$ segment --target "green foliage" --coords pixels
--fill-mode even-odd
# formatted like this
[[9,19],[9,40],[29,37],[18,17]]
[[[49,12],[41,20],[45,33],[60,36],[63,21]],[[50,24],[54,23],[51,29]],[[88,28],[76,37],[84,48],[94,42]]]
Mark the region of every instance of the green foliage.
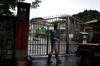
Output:
[[36,29],[36,32],[42,34],[46,34],[47,30],[43,27],[41,28]]
[[63,20],[57,20],[51,23],[54,24],[59,24],[57,23],[61,24],[64,24],[66,22]]
[[[9,9],[15,10],[15,8],[17,4],[17,0],[0,0],[0,15],[13,16],[14,16],[14,13]],[[39,6],[38,4],[42,1],[40,0],[36,0],[32,2],[32,6],[30,7],[35,8]],[[21,0],[24,1],[26,0]]]
[[5,15],[12,16],[14,14],[9,10],[12,9],[14,10],[16,5],[17,0],[0,0],[0,15]]
[[36,29],[36,37],[43,37],[41,38],[45,37],[43,38],[47,37],[47,30],[43,27],[41,28]]
[[84,10],[84,12],[81,12],[77,14],[75,14],[72,16],[76,18],[79,19],[84,22],[96,19],[100,19],[100,12],[99,12],[96,10]]
[[31,6],[32,8],[36,8],[39,7],[39,3],[41,3],[41,0],[36,0],[34,1],[33,1]]

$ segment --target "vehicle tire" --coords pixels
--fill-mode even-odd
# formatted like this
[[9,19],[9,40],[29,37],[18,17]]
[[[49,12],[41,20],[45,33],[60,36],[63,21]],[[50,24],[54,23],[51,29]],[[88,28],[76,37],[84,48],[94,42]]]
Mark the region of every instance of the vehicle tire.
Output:
[[81,66],[93,66],[90,60],[85,58],[82,58],[81,61]]

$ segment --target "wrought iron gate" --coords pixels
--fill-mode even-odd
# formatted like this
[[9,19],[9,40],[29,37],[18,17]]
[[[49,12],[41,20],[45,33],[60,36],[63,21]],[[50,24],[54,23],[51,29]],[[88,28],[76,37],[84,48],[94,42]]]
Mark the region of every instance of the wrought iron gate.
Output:
[[[68,16],[64,15],[61,15],[59,16],[43,18],[41,17],[37,18],[33,18],[29,23],[29,29],[28,44],[28,55],[31,56],[38,56],[47,55],[50,51],[51,48],[50,43],[50,37],[48,31],[48,30],[52,30],[53,28],[53,24],[56,23],[58,24],[58,29],[60,33],[59,34],[60,38],[60,42],[59,40],[57,46],[60,54],[73,53],[74,53],[77,47],[77,43],[76,45],[75,42],[70,43],[69,39],[70,40],[69,36],[70,36],[69,34],[74,31],[72,29],[70,29],[75,27],[71,27],[73,26],[69,24],[71,23],[70,21],[70,16],[66,15]],[[69,29],[70,26],[71,28]]]

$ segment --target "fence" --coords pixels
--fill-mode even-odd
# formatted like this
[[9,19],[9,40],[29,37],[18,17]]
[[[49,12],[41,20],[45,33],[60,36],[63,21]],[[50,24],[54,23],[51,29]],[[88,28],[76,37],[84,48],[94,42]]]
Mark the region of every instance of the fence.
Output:
[[73,33],[75,28],[74,25],[74,24],[70,18],[70,16],[66,15],[61,15],[59,16],[55,16],[44,18],[41,17],[32,19],[29,23],[29,29],[28,44],[28,55],[31,56],[37,56],[48,55],[49,51],[50,53],[51,48],[50,41],[50,37],[48,33],[48,30],[52,30],[53,28],[53,24],[57,23],[58,25],[59,34],[60,40],[58,43],[59,47],[58,47],[60,55],[61,54],[65,54],[67,53],[74,54],[77,48],[78,44],[70,39],[72,39],[70,36],[72,35],[73,38]]

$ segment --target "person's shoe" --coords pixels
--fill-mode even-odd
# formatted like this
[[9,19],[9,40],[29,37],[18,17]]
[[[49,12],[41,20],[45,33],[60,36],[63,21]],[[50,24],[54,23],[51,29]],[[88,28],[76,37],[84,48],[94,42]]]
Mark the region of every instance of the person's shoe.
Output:
[[48,64],[52,63],[51,59],[52,55],[50,54],[49,53],[47,62]]
[[57,64],[61,64],[61,60],[57,60],[56,62]]
[[61,62],[61,61],[58,56],[58,54],[55,54],[56,62],[56,63],[60,64]]
[[46,63],[50,64],[54,62],[53,61],[49,61]]

